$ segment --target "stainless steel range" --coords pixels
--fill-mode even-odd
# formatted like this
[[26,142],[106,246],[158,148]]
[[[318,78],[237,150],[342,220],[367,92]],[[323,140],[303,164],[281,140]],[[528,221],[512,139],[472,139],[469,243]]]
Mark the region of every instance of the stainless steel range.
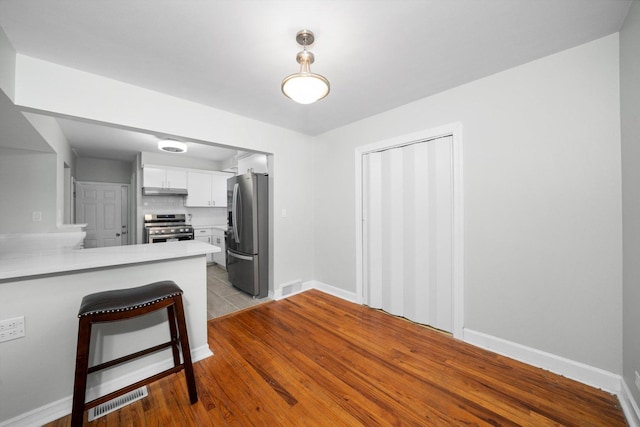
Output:
[[174,242],[194,239],[194,230],[192,226],[186,223],[186,214],[144,214],[144,243]]

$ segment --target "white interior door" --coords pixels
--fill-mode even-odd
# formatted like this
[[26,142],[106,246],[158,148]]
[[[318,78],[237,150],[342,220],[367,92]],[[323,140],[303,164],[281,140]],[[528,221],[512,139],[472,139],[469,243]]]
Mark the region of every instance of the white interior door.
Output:
[[76,223],[87,223],[84,246],[86,248],[117,246],[123,243],[122,233],[123,229],[122,218],[128,214],[122,212],[122,187],[127,185],[114,184],[92,183],[77,182],[76,187]]
[[370,153],[363,155],[363,267],[364,303],[372,307],[450,332],[453,327],[453,140],[451,136]]

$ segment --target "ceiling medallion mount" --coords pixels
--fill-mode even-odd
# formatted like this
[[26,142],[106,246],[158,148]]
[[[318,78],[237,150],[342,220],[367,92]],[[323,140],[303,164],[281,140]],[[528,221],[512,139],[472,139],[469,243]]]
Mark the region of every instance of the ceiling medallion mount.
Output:
[[303,47],[302,51],[298,52],[296,59],[300,66],[300,72],[287,76],[282,82],[281,89],[285,96],[301,104],[311,104],[327,96],[330,90],[330,85],[328,80],[324,77],[318,74],[311,73],[310,66],[316,60],[312,52],[307,51],[307,46],[311,45],[315,39],[314,34],[308,30],[300,30],[296,35],[296,41]]
[[296,40],[299,45],[304,46],[308,46],[313,44],[315,39],[314,36],[313,32],[309,30],[300,30],[296,35]]

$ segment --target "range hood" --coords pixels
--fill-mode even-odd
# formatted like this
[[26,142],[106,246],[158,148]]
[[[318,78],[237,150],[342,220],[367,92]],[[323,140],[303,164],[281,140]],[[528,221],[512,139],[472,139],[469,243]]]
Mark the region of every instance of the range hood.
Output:
[[153,187],[142,187],[142,195],[152,195],[156,196],[163,195],[178,195],[183,196],[188,194],[187,188],[175,188]]

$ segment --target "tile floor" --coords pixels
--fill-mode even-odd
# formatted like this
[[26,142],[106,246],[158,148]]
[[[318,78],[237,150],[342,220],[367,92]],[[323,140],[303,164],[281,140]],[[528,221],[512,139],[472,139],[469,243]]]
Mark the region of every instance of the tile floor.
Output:
[[249,295],[235,288],[229,283],[226,271],[217,265],[207,265],[207,305],[208,319],[222,316],[237,311],[268,301],[268,298],[256,299]]

